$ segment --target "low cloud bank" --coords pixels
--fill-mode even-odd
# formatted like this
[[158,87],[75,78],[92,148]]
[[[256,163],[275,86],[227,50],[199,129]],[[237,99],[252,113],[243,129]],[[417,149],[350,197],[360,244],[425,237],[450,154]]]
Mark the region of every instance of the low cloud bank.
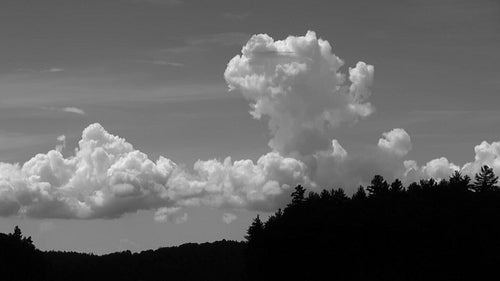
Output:
[[39,154],[22,165],[5,163],[0,163],[0,215],[5,216],[16,214],[40,218],[114,218],[128,212],[134,212],[141,209],[166,208],[171,209],[160,209],[157,216],[160,221],[172,214],[177,208],[202,204],[217,207],[272,210],[275,205],[283,203],[279,195],[285,193],[296,183],[310,184],[305,165],[297,159],[284,157],[275,152],[271,152],[259,158],[256,163],[250,160],[231,161],[230,157],[221,162],[215,160],[199,161],[194,164],[194,173],[188,172],[169,159],[161,157],[155,161],[150,160],[147,155],[136,149],[124,139],[109,133],[99,124],[92,124],[85,129],[74,155],[66,158],[61,154],[60,149],[54,149],[45,154]]

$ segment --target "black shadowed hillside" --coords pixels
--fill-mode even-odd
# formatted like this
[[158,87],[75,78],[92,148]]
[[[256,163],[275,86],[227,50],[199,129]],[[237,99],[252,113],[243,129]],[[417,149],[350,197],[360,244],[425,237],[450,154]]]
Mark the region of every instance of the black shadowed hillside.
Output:
[[35,249],[30,238],[23,237],[18,227],[12,234],[0,235],[0,262],[2,266],[2,280],[86,280],[323,280],[496,280],[500,274],[497,269],[500,262],[500,189],[496,186],[498,179],[486,165],[473,181],[457,172],[451,178],[437,182],[433,180],[423,180],[405,187],[399,180],[389,183],[380,176],[375,176],[369,186],[360,188],[349,198],[342,189],[325,190],[320,193],[308,192],[301,186],[296,187],[290,204],[277,212],[264,222],[258,216],[248,228],[247,242],[222,241],[202,244],[189,244],[138,253],[123,252],[100,256],[69,252],[43,252]]

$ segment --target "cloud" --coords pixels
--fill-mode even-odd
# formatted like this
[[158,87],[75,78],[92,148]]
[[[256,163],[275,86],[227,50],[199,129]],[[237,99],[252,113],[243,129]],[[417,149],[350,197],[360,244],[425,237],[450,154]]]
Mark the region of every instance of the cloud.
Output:
[[385,150],[391,153],[393,153],[399,156],[405,156],[412,148],[411,138],[405,130],[397,128],[387,132],[383,133],[383,138],[379,139],[378,145],[380,148]]
[[224,213],[222,217],[222,221],[223,219],[224,223],[229,224],[233,222],[233,221],[237,219],[237,216],[231,213]]
[[182,214],[184,215],[175,218],[175,222],[176,224],[180,224],[186,222],[188,218],[188,214],[186,213]]
[[52,73],[62,72],[65,70],[62,68],[51,68],[46,71]]
[[[137,210],[159,208],[155,218],[160,221],[168,218],[174,211],[184,207],[199,205],[260,210],[270,210],[286,201],[292,186],[297,183],[310,183],[303,163],[296,159],[284,157],[275,152],[271,152],[259,158],[256,163],[250,160],[233,161],[228,157],[222,162],[217,160],[197,161],[192,174],[165,157],[160,157],[154,162],[124,139],[109,133],[99,124],[92,124],[84,130],[74,155],[66,158],[56,149],[43,154],[38,154],[22,165],[5,163],[0,163],[0,216],[17,215],[40,218],[77,218],[81,219],[102,218],[114,218]],[[183,215],[179,220],[185,220]]]
[[65,135],[61,135],[57,137],[57,141],[61,142],[59,143],[61,144],[56,145],[56,151],[60,152],[65,148],[66,144],[66,137]]
[[318,38],[314,32],[308,31],[305,36],[290,36],[283,40],[275,40],[266,34],[253,35],[242,49],[241,54],[236,56],[229,62],[224,74],[230,90],[239,92],[251,102],[251,115],[257,119],[266,118],[272,135],[269,145],[273,149],[285,155],[296,153],[308,155],[328,147],[331,141],[325,132],[341,123],[354,122],[371,114],[375,110],[367,100],[370,95],[369,87],[372,83],[374,67],[359,61],[354,68],[349,68],[349,77],[339,71],[345,63],[333,53],[329,42]]
[[[184,208],[203,205],[229,210],[240,209],[272,211],[287,204],[294,185],[302,184],[318,192],[320,188],[343,187],[350,193],[360,184],[367,184],[376,173],[390,180],[399,177],[406,183],[423,178],[446,178],[456,169],[472,176],[484,164],[492,166],[496,174],[500,174],[500,142],[483,142],[475,147],[475,160],[460,166],[443,157],[434,159],[420,167],[416,161],[406,158],[412,147],[411,137],[404,129],[398,128],[383,133],[378,142],[353,151],[346,150],[338,139],[331,139],[331,131],[343,123],[351,124],[370,115],[375,108],[368,102],[374,71],[373,66],[360,62],[348,69],[348,75],[339,71],[344,62],[332,52],[331,46],[327,41],[317,38],[315,32],[309,32],[304,36],[290,36],[283,40],[275,40],[265,34],[253,35],[243,47],[240,55],[235,56],[228,64],[224,76],[231,90],[242,94],[251,104],[250,114],[257,119],[264,119],[268,124],[271,134],[270,151],[254,161],[247,159],[233,161],[230,156],[222,160],[198,160],[190,170],[161,155],[155,162],[124,139],[107,132],[98,122],[85,128],[73,155],[65,157],[61,152],[65,145],[65,136],[58,137],[59,145],[53,150],[36,155],[23,164],[0,163],[0,216],[18,216],[38,218],[75,218],[79,219],[114,218],[140,210],[156,210],[154,219],[159,222],[168,221],[181,224],[189,218]],[[224,222],[233,220],[231,212],[223,215]],[[68,107],[66,111],[81,114],[78,108]]]
[[139,63],[156,65],[167,66],[179,67],[183,67],[186,66],[182,63],[178,62],[173,62],[162,60],[136,60],[133,62]]
[[62,111],[66,112],[73,113],[81,115],[86,115],[86,112],[83,110],[79,108],[73,107],[65,107],[61,109]]
[[155,213],[155,218],[154,216],[155,221],[160,222],[172,222],[178,224],[180,224],[186,222],[188,218],[188,214],[186,213],[181,213],[181,208],[179,207],[163,207],[158,209]]
[[187,213],[181,213],[181,207],[163,207],[158,209],[155,213],[154,219],[158,222],[173,222],[177,224],[187,221],[188,216]]
[[241,45],[246,43],[250,37],[247,33],[239,32],[226,32],[222,33],[210,34],[204,35],[200,35],[193,37],[188,38],[186,43],[190,46],[202,46],[211,45],[228,46]]
[[213,52],[218,50],[221,48],[240,46],[249,40],[250,35],[242,32],[222,32],[224,33],[207,34],[188,37],[181,45],[160,50],[156,56],[160,58],[154,60],[164,60],[171,61],[169,60],[189,59],[193,55],[197,55],[206,56],[208,51]]

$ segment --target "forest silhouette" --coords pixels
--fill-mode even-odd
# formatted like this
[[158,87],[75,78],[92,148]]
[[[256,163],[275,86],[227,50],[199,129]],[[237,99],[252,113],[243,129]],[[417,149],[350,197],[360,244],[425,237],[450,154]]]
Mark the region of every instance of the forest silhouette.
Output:
[[361,186],[350,198],[342,189],[323,190],[319,193],[309,192],[299,184],[291,195],[291,201],[283,210],[279,209],[264,222],[258,215],[247,230],[246,241],[240,242],[224,240],[212,243],[192,244],[133,253],[126,251],[99,256],[91,254],[70,252],[42,251],[36,249],[30,237],[24,237],[17,226],[11,234],[0,234],[0,261],[2,265],[2,280],[261,280],[473,280],[494,279],[500,275],[497,269],[500,262],[500,189],[497,185],[498,178],[490,167],[484,165],[474,179],[456,172],[448,179],[437,181],[433,179],[424,179],[405,186],[398,178],[389,184],[381,175],[375,175],[368,187]]

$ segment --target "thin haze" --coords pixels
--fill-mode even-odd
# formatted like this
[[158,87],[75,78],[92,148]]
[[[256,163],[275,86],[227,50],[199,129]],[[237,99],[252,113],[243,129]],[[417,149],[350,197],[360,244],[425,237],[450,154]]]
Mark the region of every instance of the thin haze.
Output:
[[60,249],[102,253],[126,249],[139,250],[183,243],[242,238],[251,218],[257,213],[266,214],[286,204],[292,185],[302,183],[313,189],[343,187],[349,192],[378,172],[389,179],[398,177],[408,182],[423,177],[445,178],[456,169],[472,175],[481,164],[489,164],[500,174],[500,134],[494,129],[500,120],[497,108],[500,89],[500,73],[495,63],[500,60],[500,6],[497,1],[334,1],[188,1],[157,0],[55,1],[5,1],[0,12],[0,211],[0,232],[10,232],[17,223],[43,249]]

